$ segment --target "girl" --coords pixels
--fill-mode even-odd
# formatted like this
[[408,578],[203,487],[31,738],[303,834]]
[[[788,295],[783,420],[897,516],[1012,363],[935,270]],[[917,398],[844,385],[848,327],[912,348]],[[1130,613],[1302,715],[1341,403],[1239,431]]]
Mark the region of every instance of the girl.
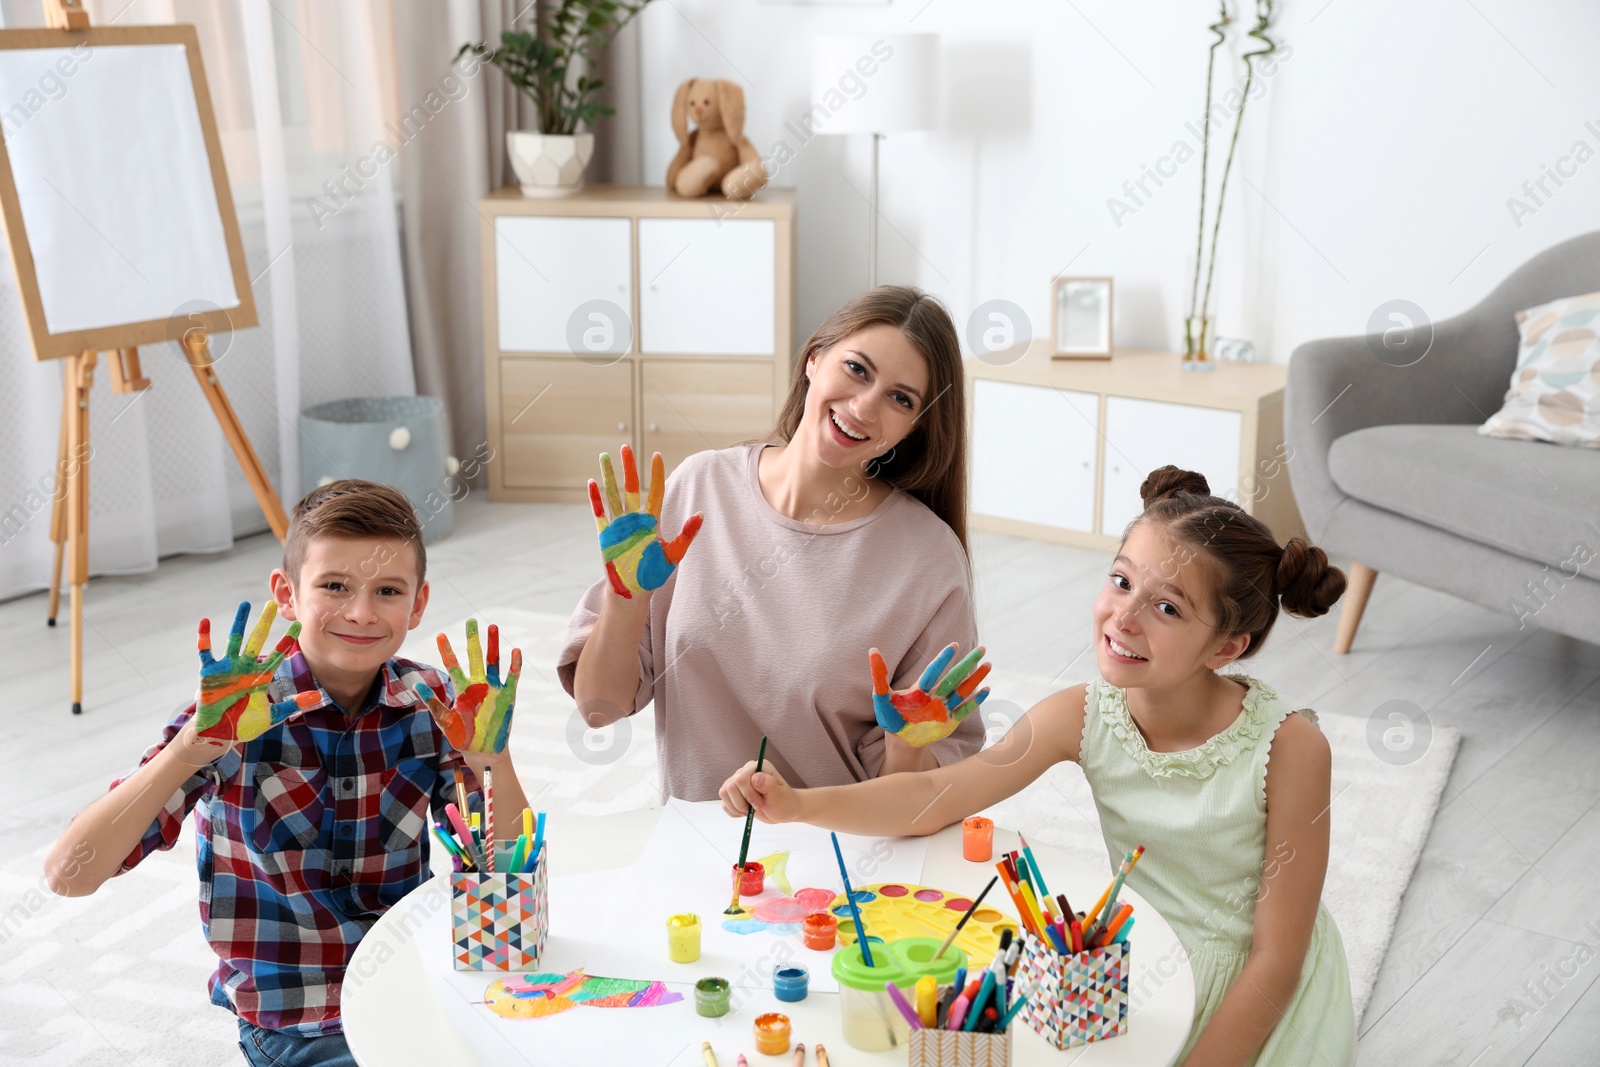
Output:
[[1280,549],[1267,527],[1232,503],[1210,495],[1204,477],[1169,466],[1152,473],[1141,488],[1146,510],[1131,523],[1093,610],[1092,631],[1101,680],[1055,694],[1035,706],[995,746],[957,764],[845,788],[795,790],[774,770],[740,770],[720,789],[725,811],[741,817],[751,804],[764,822],[802,821],[862,835],[929,834],[1019,791],[1059,760],[1078,761],[1091,785],[1114,866],[1139,843],[1149,852],[1126,880],[1171,923],[1189,955],[1196,986],[1196,1014],[1182,1062],[1188,1065],[1342,1065],[1354,1063],[1355,1030],[1347,970],[1339,933],[1320,900],[1328,853],[1331,752],[1310,711],[1298,711],[1254,677],[1218,671],[1259,651],[1281,608],[1304,618],[1323,615],[1344,591],[1345,579],[1320,550],[1297,537]]
[[[796,365],[791,391],[769,441],[691,455],[671,475],[658,525],[632,509],[609,525],[644,527],[642,556],[594,583],[573,615],[557,667],[562,681],[592,728],[614,721],[654,701],[663,794],[691,800],[713,799],[722,783],[769,738],[767,764],[798,785],[832,785],[959,760],[982,745],[981,725],[975,716],[939,743],[919,749],[883,731],[841,660],[873,645],[881,648],[895,682],[908,685],[941,648],[953,642],[969,648],[976,636],[966,536],[966,447],[962,372],[957,334],[944,307],[917,289],[884,285],[843,306],[812,335]],[[659,530],[681,530],[675,541],[661,542]],[[709,517],[695,538],[699,512]]]

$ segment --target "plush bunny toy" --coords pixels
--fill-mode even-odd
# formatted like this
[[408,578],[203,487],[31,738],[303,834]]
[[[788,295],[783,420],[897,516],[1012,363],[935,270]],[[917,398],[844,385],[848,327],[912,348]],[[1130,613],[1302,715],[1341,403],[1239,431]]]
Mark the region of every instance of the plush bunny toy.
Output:
[[[673,103],[672,122],[680,147],[667,172],[666,185],[684,197],[699,197],[718,190],[731,199],[748,199],[768,182],[768,174],[753,145],[743,134],[745,108],[742,88],[728,80],[691,79],[680,84]],[[692,116],[697,129],[690,131],[688,122]]]

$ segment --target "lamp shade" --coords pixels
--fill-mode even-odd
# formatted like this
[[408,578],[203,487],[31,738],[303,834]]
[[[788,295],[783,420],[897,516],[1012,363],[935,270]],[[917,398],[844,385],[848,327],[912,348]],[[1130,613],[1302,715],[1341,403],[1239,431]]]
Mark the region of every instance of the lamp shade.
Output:
[[813,42],[812,83],[813,112],[819,106],[828,113],[825,121],[818,123],[819,133],[888,133],[932,128],[936,124],[938,91],[939,38],[937,34],[866,34],[818,36]]

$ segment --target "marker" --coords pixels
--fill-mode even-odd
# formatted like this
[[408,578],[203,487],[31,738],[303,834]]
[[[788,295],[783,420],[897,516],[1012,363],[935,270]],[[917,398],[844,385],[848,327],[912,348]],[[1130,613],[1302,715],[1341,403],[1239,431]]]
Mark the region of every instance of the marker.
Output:
[[546,814],[543,810],[537,814],[535,834],[534,832],[532,852],[535,862],[542,848],[544,838],[546,819]]
[[916,1011],[924,1027],[931,1028],[936,1024],[937,1018],[938,990],[937,980],[931,975],[923,975],[917,981],[915,987]]
[[438,824],[434,824],[432,828],[437,838],[450,855],[456,858],[466,867],[470,867],[471,861],[454,843]]
[[1015,1017],[1026,1004],[1026,996],[1028,991],[1024,988],[1019,988],[1016,1000],[1007,1011],[996,1028],[998,1032],[1006,1031]]
[[906,1020],[911,1029],[915,1030],[924,1028],[921,1018],[894,983],[890,981],[885,983],[884,990],[893,1004]]
[[994,974],[992,970],[986,970],[983,981],[977,996],[970,1005],[962,1029],[969,1032],[974,1030],[982,1014],[982,1009],[994,983]]
[[480,871],[483,869],[480,856],[476,849],[469,824],[465,820],[460,809],[453,803],[445,805],[445,812],[447,817],[459,836],[462,847],[472,859],[474,864]]
[[528,837],[524,834],[519,836],[512,852],[507,873],[522,873],[527,856],[528,842]]
[[1130,916],[1113,938],[1113,942],[1120,942],[1125,944],[1136,920],[1134,917]]

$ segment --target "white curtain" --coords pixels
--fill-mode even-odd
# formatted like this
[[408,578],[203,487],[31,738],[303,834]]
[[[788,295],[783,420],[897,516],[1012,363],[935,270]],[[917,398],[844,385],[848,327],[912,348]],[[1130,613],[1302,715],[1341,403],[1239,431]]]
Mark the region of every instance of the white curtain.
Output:
[[[285,507],[300,496],[297,412],[310,405],[344,397],[412,394],[415,389],[399,243],[393,123],[393,42],[389,4],[367,0],[88,0],[93,25],[196,24],[260,321],[259,326],[212,338],[219,376]],[[144,374],[154,383],[145,393],[115,395],[102,358],[91,403],[90,564],[92,574],[148,572],[166,554],[226,550],[236,537],[267,526],[190,370],[174,351],[152,345],[141,350]],[[62,363],[34,360],[8,260],[0,265],[0,599],[46,587],[53,554],[49,531],[61,405]],[[38,0],[0,0],[5,27],[42,26]]]

